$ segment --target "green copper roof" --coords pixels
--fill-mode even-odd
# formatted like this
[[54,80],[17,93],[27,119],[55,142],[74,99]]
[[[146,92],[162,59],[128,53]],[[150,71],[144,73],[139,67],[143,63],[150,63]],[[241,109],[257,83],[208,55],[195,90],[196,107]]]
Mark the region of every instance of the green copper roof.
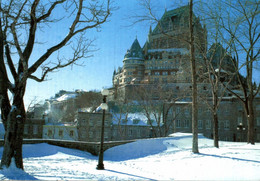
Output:
[[137,39],[138,38],[136,38],[131,47],[130,50],[127,50],[127,53],[126,53],[124,58],[143,58],[142,49]]
[[159,22],[161,27],[161,28],[159,28],[159,24],[157,24],[157,25],[153,31],[152,34],[156,34],[161,32],[161,29],[162,29],[166,30],[169,25],[169,21],[173,18],[171,17],[178,17],[176,18],[179,22],[181,16],[187,15],[186,16],[189,14],[189,6],[187,5],[188,6],[183,6],[169,11],[165,11],[165,12]]
[[188,13],[189,11],[189,6],[187,5],[188,6],[183,6],[172,10],[168,11],[165,12],[161,19],[162,19],[174,16],[178,16],[186,12]]

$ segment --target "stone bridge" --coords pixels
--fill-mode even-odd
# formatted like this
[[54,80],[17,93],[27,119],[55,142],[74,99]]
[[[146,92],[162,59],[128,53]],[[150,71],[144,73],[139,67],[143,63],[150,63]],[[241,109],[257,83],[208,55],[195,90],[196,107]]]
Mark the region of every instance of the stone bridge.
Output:
[[[90,153],[94,155],[98,155],[99,151],[100,143],[98,142],[91,142],[73,141],[64,140],[48,139],[24,139],[23,142],[23,144],[31,144],[46,143],[52,145],[69,148],[76,149],[89,152]],[[133,142],[136,140],[128,140],[126,141],[112,141],[104,142],[104,147],[103,145],[104,151],[115,146]],[[4,141],[2,138],[0,141],[0,146],[3,146],[4,142]]]

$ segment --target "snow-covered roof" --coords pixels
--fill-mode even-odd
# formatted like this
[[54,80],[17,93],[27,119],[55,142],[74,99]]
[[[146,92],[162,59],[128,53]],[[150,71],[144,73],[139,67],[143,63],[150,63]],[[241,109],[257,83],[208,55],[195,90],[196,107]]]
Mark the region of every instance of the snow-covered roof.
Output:
[[192,102],[190,101],[176,101],[175,104],[192,104]]
[[75,93],[66,93],[68,94],[63,94],[63,95],[57,98],[56,97],[56,101],[61,102],[61,101],[65,101],[70,99],[78,97],[77,96],[77,94]]
[[85,108],[82,108],[78,109],[78,112],[85,112],[89,113],[93,111],[93,107],[89,107]]
[[[112,119],[112,124],[117,125],[119,125],[118,124],[120,120],[120,125],[124,125],[141,126],[150,126],[148,119],[144,114],[139,112],[140,113],[129,113],[127,116],[127,121],[125,120],[126,116],[126,114],[113,114]],[[153,126],[157,126],[158,125],[154,116],[152,115],[151,114],[151,119],[153,120],[152,124]],[[161,116],[161,121],[162,121],[162,117]],[[161,122],[161,127],[162,125],[162,123]]]

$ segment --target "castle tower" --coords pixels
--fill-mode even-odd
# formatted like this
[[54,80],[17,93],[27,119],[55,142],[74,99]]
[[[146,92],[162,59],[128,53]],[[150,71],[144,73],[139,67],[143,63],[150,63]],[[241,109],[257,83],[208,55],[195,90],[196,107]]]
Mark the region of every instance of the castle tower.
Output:
[[124,84],[130,84],[141,83],[139,82],[143,79],[144,73],[144,60],[143,56],[142,49],[137,39],[138,38],[136,38],[131,46],[132,47],[128,50],[127,51],[124,57],[123,64],[123,69]]

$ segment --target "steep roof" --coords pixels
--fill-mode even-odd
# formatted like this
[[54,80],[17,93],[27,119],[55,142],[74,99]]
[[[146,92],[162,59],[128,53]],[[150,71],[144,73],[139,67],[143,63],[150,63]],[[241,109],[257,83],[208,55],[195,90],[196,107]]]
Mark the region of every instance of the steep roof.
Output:
[[143,59],[142,49],[137,39],[138,38],[136,38],[131,46],[131,47],[128,51],[127,49],[127,53],[126,53],[124,58],[126,59],[129,58],[138,58]]
[[[182,14],[189,14],[189,6],[187,5],[188,6],[183,6],[169,11],[165,11],[165,12],[159,22],[162,25],[160,25],[162,29],[165,29],[168,25],[168,21],[173,17],[180,17],[184,15]],[[153,31],[153,33],[157,33],[160,32],[159,25],[158,23],[157,25]]]
[[189,11],[189,6],[187,5],[185,6],[183,6],[172,10],[168,11],[165,12],[161,19],[164,20],[162,19],[168,18],[174,16],[180,16],[184,13],[188,13]]

